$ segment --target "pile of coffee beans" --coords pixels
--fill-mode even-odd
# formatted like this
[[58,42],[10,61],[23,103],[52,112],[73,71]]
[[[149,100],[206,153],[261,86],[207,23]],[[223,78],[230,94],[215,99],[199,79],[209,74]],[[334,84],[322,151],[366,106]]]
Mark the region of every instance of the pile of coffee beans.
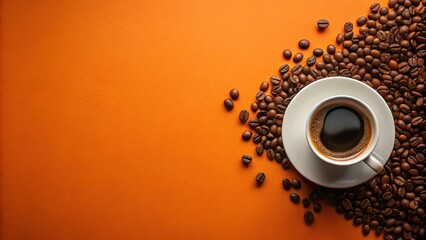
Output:
[[[291,164],[283,147],[281,132],[282,121],[287,107],[295,95],[306,86],[315,81],[330,76],[345,76],[361,81],[376,90],[388,104],[394,118],[396,134],[392,153],[382,172],[366,183],[349,189],[330,189],[319,186],[301,201],[307,210],[304,215],[305,224],[311,225],[314,220],[314,214],[308,209],[312,206],[314,213],[321,210],[320,200],[324,199],[336,207],[337,212],[344,215],[345,219],[353,221],[354,226],[362,225],[362,232],[365,236],[374,230],[377,236],[383,234],[384,239],[426,239],[426,193],[425,184],[426,171],[425,167],[426,145],[426,91],[425,87],[426,27],[426,0],[390,0],[387,6],[381,6],[377,3],[373,3],[367,16],[360,17],[356,20],[357,30],[350,21],[341,26],[343,31],[336,36],[336,44],[329,44],[325,50],[315,48],[303,64],[303,54],[299,53],[294,54],[287,48],[282,54],[287,61],[293,57],[294,66],[287,62],[279,68],[279,76],[272,76],[269,84],[263,81],[251,107],[254,117],[249,118],[248,113],[243,112],[242,122],[247,121],[257,154],[262,155],[265,151],[268,159],[281,163],[284,169],[289,169]],[[284,178],[283,185],[285,190],[301,188],[294,182]],[[322,31],[330,24],[327,20],[322,19],[317,22],[318,29]],[[309,49],[310,45],[308,40],[304,39],[299,42],[299,48]],[[300,202],[300,196],[292,192],[289,197],[294,204]],[[232,110],[233,104],[231,98],[224,101],[227,110]],[[265,177],[263,172],[256,180],[262,183]],[[243,133],[243,139],[249,139],[247,131]]]

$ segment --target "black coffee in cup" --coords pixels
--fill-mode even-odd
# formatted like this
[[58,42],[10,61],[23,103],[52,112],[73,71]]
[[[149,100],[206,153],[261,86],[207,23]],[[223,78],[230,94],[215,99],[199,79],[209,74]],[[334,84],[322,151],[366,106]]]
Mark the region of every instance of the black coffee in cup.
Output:
[[354,106],[338,104],[331,104],[333,105],[323,106],[317,109],[313,114],[310,123],[310,137],[315,148],[322,154],[327,157],[337,160],[348,160],[360,154],[369,144],[371,136],[371,126],[370,122],[366,116]]

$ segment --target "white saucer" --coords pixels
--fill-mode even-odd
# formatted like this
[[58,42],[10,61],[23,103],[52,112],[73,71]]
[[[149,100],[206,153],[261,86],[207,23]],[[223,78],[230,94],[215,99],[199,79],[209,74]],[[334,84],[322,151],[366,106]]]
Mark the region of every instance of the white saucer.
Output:
[[360,99],[366,103],[373,111],[378,118],[380,136],[376,147],[374,151],[383,159],[382,164],[384,165],[388,159],[393,149],[395,133],[393,116],[387,104],[377,92],[366,84],[356,80],[344,77],[329,77],[313,82],[301,90],[292,100],[286,110],[283,121],[282,132],[282,137],[285,150],[293,166],[306,178],[319,185],[332,188],[348,188],[362,183],[367,181],[376,175],[376,172],[363,162],[346,167],[332,165],[321,160],[313,153],[308,144],[306,139],[305,126],[310,110],[320,101],[331,96],[338,95],[349,95]]

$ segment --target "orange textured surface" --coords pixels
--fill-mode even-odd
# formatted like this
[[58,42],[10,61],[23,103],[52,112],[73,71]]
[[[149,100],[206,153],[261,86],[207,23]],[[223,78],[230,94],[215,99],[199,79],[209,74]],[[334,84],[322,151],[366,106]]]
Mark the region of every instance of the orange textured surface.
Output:
[[[254,146],[241,140],[240,136],[245,127],[238,122],[238,110],[249,108],[261,81],[269,79],[284,62],[280,52],[289,47],[295,54],[299,38],[311,39],[311,46],[305,56],[316,47],[323,47],[332,42],[346,21],[354,21],[367,13],[372,0],[342,1],[268,1],[209,1],[182,0],[178,1],[38,1],[3,0],[1,4],[0,39],[0,147],[0,181],[0,236],[2,240],[76,239],[362,239],[361,229],[353,227],[351,221],[347,221],[326,203],[312,226],[308,227],[303,223],[303,206],[292,204],[281,186],[281,179],[298,177],[294,170],[285,172],[280,165],[258,156],[247,170],[241,164],[241,154],[248,153],[254,155]],[[224,110],[223,101],[232,87],[240,89],[240,97],[231,113]],[[330,27],[323,33],[316,32],[316,19],[330,19]],[[254,178],[258,170],[266,173],[266,181],[260,189],[255,186]],[[303,180],[302,197],[311,186]],[[374,239],[371,233],[367,239]]]

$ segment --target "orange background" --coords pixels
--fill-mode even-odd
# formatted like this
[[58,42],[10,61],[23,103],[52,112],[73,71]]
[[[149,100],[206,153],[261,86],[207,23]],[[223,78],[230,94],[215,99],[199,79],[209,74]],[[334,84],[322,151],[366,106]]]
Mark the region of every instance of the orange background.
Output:
[[[323,47],[332,42],[346,21],[354,21],[360,16],[367,14],[372,0],[340,1],[282,1],[187,0],[171,1],[37,1],[3,0],[1,4],[0,41],[0,88],[1,94],[0,117],[1,142],[0,233],[3,240],[18,239],[231,239],[362,239],[361,228],[355,228],[326,203],[310,228],[303,223],[303,206],[292,204],[280,184],[283,178],[300,177],[294,170],[284,171],[278,163],[268,161],[265,156],[257,157],[247,169],[241,165],[241,154],[254,154],[254,144],[242,142],[240,135],[247,128],[238,122],[239,111],[250,106],[261,81],[269,79],[284,62],[281,53],[284,48],[290,48],[295,54],[299,38],[311,39],[311,48],[305,52],[305,59],[315,47]],[[240,97],[231,113],[224,110],[223,101],[232,87],[240,89]],[[323,33],[316,32],[316,19],[330,19],[331,26]],[[254,178],[258,171],[266,172],[266,180],[261,188],[255,187]],[[304,197],[311,186],[303,180],[304,188],[298,191]]]

